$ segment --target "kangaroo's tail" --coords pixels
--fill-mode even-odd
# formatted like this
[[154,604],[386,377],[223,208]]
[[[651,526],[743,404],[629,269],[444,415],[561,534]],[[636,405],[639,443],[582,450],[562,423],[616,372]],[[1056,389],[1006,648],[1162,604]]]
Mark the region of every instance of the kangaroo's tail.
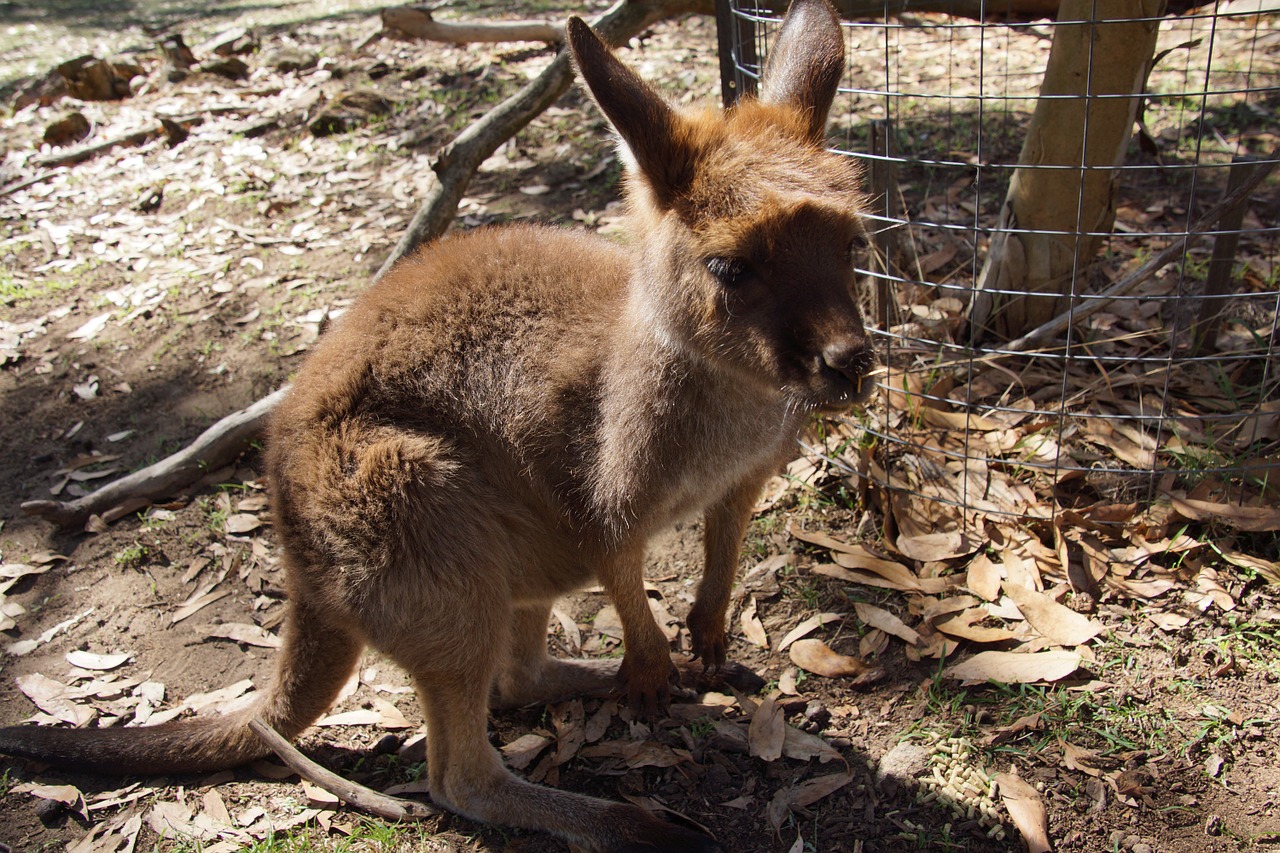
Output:
[[0,728],[0,753],[82,770],[115,775],[201,772],[232,767],[260,758],[270,752],[247,725],[256,715],[287,738],[295,737],[328,709],[352,671],[364,646],[358,639],[320,617],[304,603],[290,601],[273,686],[248,708],[220,717],[202,717],[137,728],[69,729],[51,727],[17,726]]

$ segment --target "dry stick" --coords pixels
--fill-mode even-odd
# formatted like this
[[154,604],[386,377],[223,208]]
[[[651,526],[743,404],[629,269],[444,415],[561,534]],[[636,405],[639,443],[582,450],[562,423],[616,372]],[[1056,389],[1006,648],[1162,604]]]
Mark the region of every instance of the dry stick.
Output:
[[103,142],[75,149],[71,151],[34,160],[34,164],[41,167],[54,167],[70,165],[82,162],[118,146],[135,146],[165,132],[163,128],[157,121],[156,125],[109,139]]
[[1271,172],[1277,164],[1275,157],[1276,152],[1272,152],[1249,176],[1198,219],[1190,229],[1140,267],[1099,294],[1088,297],[1085,304],[1063,313],[1024,335],[998,348],[1003,352],[1025,352],[1047,339],[1062,333],[1072,324],[1090,316],[1155,275],[1160,269],[1183,253],[1191,237],[1210,230],[1224,214],[1248,196]]
[[461,44],[488,42],[537,41],[560,44],[564,38],[564,25],[540,21],[448,22],[436,21],[429,10],[419,7],[395,7],[381,11],[383,30],[394,30],[412,38]]
[[113,482],[85,496],[66,502],[47,500],[28,501],[21,505],[25,513],[43,518],[61,527],[81,526],[94,514],[100,514],[127,501],[158,498],[172,494],[239,455],[260,432],[266,416],[284,396],[289,389],[285,386],[244,409],[227,416],[208,428],[191,444],[182,450],[154,464]]
[[56,176],[63,171],[59,169],[55,169],[9,185],[0,188],[0,198],[15,193]]
[[85,161],[118,146],[129,146],[141,144],[152,137],[161,135],[167,132],[161,121],[166,119],[186,128],[204,123],[206,114],[219,114],[244,111],[248,108],[236,106],[215,106],[194,114],[178,116],[159,116],[155,125],[106,140],[100,143],[85,146],[66,152],[35,159],[31,163],[41,167],[56,167],[70,165]]
[[[548,107],[570,85],[571,73],[567,55],[562,52],[541,75],[465,130],[442,151],[434,168],[440,177],[375,280],[382,278],[395,262],[424,241],[439,236],[451,224],[465,189],[480,164],[500,145]],[[155,498],[174,493],[238,455],[250,441],[261,433],[267,416],[287,391],[284,387],[246,409],[228,416],[207,429],[194,444],[151,466],[70,502],[32,501],[22,504],[23,511],[65,527],[83,525],[90,516],[141,498]],[[622,43],[652,23],[691,8],[691,0],[620,0],[593,24],[610,43]]]
[[427,804],[385,795],[339,776],[307,758],[270,726],[257,717],[248,724],[261,741],[274,751],[281,761],[305,780],[338,797],[341,801],[369,814],[392,820],[415,821],[444,814],[441,810]]

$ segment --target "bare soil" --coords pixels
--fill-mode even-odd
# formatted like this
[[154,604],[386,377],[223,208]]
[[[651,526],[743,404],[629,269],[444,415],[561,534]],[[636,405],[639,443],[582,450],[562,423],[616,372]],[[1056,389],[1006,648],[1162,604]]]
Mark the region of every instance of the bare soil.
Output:
[[[178,449],[217,419],[286,382],[323,326],[356,296],[389,251],[431,178],[432,154],[461,128],[547,62],[548,49],[505,45],[460,47],[367,40],[379,27],[368,11],[184,20],[180,10],[157,6],[154,18],[115,26],[87,13],[76,25],[86,44],[126,49],[143,70],[127,100],[30,106],[5,118],[0,187],[39,179],[0,196],[0,435],[0,545],[4,562],[48,569],[19,579],[6,596],[14,623],[0,645],[29,640],[74,619],[27,653],[0,657],[0,723],[13,724],[40,714],[16,681],[36,673],[79,688],[97,678],[129,683],[72,700],[99,718],[141,719],[144,700],[160,711],[249,678],[259,688],[269,675],[270,647],[209,636],[223,626],[277,627],[283,595],[256,452],[167,503],[87,531],[58,531],[19,512],[22,501],[75,494]],[[1150,850],[1192,853],[1266,848],[1280,841],[1279,602],[1263,575],[1215,562],[1230,610],[1183,597],[1187,583],[1149,601],[1110,592],[1094,603],[1062,597],[1106,626],[1077,673],[1053,685],[967,688],[941,676],[939,660],[910,658],[902,641],[878,637],[854,615],[860,601],[916,622],[929,597],[845,582],[812,571],[832,555],[789,534],[788,524],[854,541],[877,531],[877,508],[845,500],[841,480],[829,473],[788,489],[756,519],[743,553],[744,586],[735,606],[733,658],[762,675],[791,725],[826,740],[839,760],[763,759],[749,753],[742,702],[688,698],[659,724],[637,724],[623,708],[579,755],[555,767],[542,752],[523,771],[547,783],[613,798],[642,797],[705,825],[729,851],[1023,850],[1007,812],[1002,841],[984,826],[875,775],[881,759],[904,740],[926,746],[955,735],[973,743],[975,766],[1018,774],[1040,789],[1055,850]],[[193,815],[208,813],[215,792],[240,830],[205,835],[201,850],[265,845],[264,820],[280,827],[309,807],[297,777],[271,780],[260,767],[199,778],[118,780],[3,761],[0,840],[15,850],[58,850],[135,811],[144,820],[135,849],[198,849],[190,838],[157,835],[156,803],[180,803]],[[575,228],[617,229],[618,167],[602,121],[576,89],[486,163],[459,211],[458,229],[530,217]],[[422,722],[401,673],[372,655],[336,712],[397,707],[411,728],[342,724],[313,729],[299,741],[305,753],[344,775],[379,789],[414,779],[422,758],[400,748]],[[324,809],[288,831],[324,849],[354,849],[561,850],[558,841],[445,816],[383,838],[357,814]],[[717,95],[713,22],[693,17],[661,24],[634,42],[627,57],[679,101]],[[816,612],[841,615],[814,633],[841,653],[870,655],[886,674],[870,686],[798,673],[786,653],[753,646],[736,628],[751,600],[772,643]],[[198,73],[172,82],[152,44],[160,24],[183,31],[192,46],[241,20],[257,26],[248,80]],[[121,146],[67,168],[41,167],[43,130],[74,107],[91,120],[91,144],[149,125],[158,115],[199,116],[185,141]],[[700,562],[700,526],[691,523],[657,542],[648,567],[655,599],[679,619],[687,611]],[[602,707],[601,701],[494,715],[494,742],[504,745],[532,732],[554,740],[571,736]],[[556,653],[618,654],[600,615],[606,598],[589,590],[564,603],[569,625],[552,621]],[[375,92],[392,103],[392,112],[341,134],[315,137],[307,126],[322,108],[355,91]],[[78,814],[20,789],[28,782],[75,785],[90,802],[135,781],[134,800]],[[66,654],[129,652],[129,662],[107,672],[75,671]],[[797,785],[848,770],[851,781],[806,805],[794,804]],[[1239,535],[1236,546],[1269,562],[1277,558],[1274,534]],[[4,80],[42,73],[71,55],[40,55],[8,68]],[[317,60],[311,69],[281,71],[273,63],[285,49]],[[118,826],[78,850],[116,850],[126,844]],[[636,741],[654,744],[652,764],[609,746]],[[217,598],[176,623],[179,608],[205,588]],[[35,37],[67,24],[52,17],[28,22]],[[910,569],[954,574],[965,559]],[[143,682],[163,684],[163,699],[143,700]],[[495,14],[495,4],[460,7],[459,14]],[[1051,548],[1052,530],[1030,527]],[[561,18],[566,8],[532,10]]]

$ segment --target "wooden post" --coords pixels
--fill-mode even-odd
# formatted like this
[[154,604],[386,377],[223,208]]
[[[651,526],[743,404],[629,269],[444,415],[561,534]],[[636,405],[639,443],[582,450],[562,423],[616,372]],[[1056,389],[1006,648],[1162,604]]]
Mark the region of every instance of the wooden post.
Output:
[[[1214,230],[1221,232],[1215,238],[1203,296],[1199,309],[1199,315],[1193,327],[1191,356],[1199,356],[1214,350],[1219,326],[1219,320],[1227,301],[1224,296],[1230,292],[1231,276],[1240,236],[1239,232],[1247,206],[1247,198],[1242,199],[1227,210],[1216,224]],[[1259,168],[1256,157],[1239,156],[1234,159],[1230,168],[1226,193],[1231,194]]]

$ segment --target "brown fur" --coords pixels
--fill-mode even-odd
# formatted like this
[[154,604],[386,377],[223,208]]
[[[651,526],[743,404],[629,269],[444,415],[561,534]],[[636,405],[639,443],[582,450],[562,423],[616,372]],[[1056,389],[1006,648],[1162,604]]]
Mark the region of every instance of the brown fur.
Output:
[[[765,101],[744,103],[728,113],[677,113],[614,57],[579,19],[570,22],[569,36],[578,67],[639,168],[629,178],[638,244],[629,250],[584,234],[524,226],[475,232],[441,241],[404,263],[360,298],[315,350],[272,420],[267,455],[277,524],[289,579],[289,614],[274,684],[258,706],[235,717],[121,731],[2,730],[0,748],[11,753],[141,773],[202,769],[238,764],[263,752],[245,725],[255,713],[292,738],[327,709],[366,646],[376,647],[411,673],[427,720],[429,785],[437,803],[475,819],[552,832],[591,851],[716,849],[704,836],[657,820],[638,808],[531,785],[508,773],[485,734],[489,704],[516,705],[605,690],[621,680],[632,702],[651,711],[667,699],[671,650],[650,614],[641,575],[647,540],[673,521],[700,512],[706,519],[706,569],[688,621],[695,653],[711,668],[725,663],[725,617],[741,539],[761,486],[793,449],[796,432],[811,410],[847,407],[866,395],[863,379],[873,362],[856,305],[849,250],[864,241],[855,169],[820,147],[821,123],[836,85],[829,66],[843,55],[838,26],[825,0],[796,0],[778,49],[786,61],[766,69]],[[562,661],[547,656],[545,628],[553,599],[598,578],[614,601],[626,631],[624,661]]]

